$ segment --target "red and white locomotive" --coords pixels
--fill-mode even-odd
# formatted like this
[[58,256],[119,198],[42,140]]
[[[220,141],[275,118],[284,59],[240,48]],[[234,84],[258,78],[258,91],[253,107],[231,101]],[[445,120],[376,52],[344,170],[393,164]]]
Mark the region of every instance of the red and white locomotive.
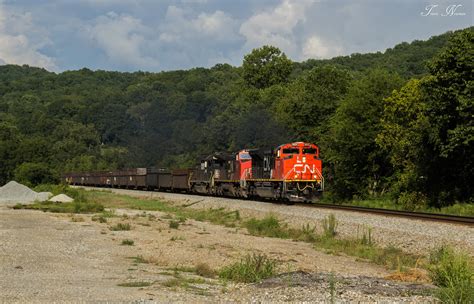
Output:
[[322,162],[319,156],[319,149],[315,144],[302,142],[287,143],[271,149],[246,149],[233,153],[215,153],[202,159],[197,167],[193,169],[185,169],[171,170],[148,168],[142,168],[114,171],[75,173],[67,173],[63,175],[63,180],[67,183],[77,185],[158,190],[166,190],[224,196],[251,198],[265,198],[292,201],[310,201],[324,190],[324,179],[322,175]]

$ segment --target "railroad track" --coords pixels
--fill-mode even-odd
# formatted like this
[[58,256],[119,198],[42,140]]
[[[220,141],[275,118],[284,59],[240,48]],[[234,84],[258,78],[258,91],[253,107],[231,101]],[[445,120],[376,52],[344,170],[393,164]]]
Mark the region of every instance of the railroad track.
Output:
[[431,221],[460,224],[470,226],[474,226],[474,217],[465,216],[461,216],[441,214],[421,212],[417,212],[394,210],[390,209],[374,208],[356,206],[340,205],[336,205],[317,203],[308,204],[300,203],[296,204],[300,206],[322,208],[340,210],[383,215],[389,216],[393,216]]
[[[364,213],[384,215],[387,216],[393,216],[407,218],[430,221],[440,222],[472,226],[474,227],[474,217],[441,214],[421,212],[417,212],[394,210],[390,209],[374,208],[355,206],[330,204],[316,203],[291,203],[290,205],[300,206],[308,208],[309,207],[330,209],[348,211]],[[103,190],[104,188],[81,186],[73,186],[73,187],[97,189],[98,190]],[[180,193],[184,195],[193,195],[206,197],[209,195],[197,194],[190,194]],[[249,199],[258,202],[273,202],[266,200],[259,200]],[[125,189],[140,192],[144,192],[143,190],[129,189]],[[243,198],[226,197],[230,199],[241,199]],[[287,204],[287,202],[280,202],[272,201],[278,203],[283,203]],[[106,188],[109,189],[116,189],[114,188]]]

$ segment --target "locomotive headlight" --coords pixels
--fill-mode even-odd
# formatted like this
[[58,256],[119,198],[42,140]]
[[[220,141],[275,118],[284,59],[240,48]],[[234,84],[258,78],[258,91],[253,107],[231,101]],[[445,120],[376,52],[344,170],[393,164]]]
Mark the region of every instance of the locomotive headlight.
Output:
[[306,163],[306,158],[304,155],[302,158],[303,163]]
[[298,174],[295,174],[295,178],[299,177],[298,176]]
[[313,178],[316,179],[318,177],[315,175],[313,175]]

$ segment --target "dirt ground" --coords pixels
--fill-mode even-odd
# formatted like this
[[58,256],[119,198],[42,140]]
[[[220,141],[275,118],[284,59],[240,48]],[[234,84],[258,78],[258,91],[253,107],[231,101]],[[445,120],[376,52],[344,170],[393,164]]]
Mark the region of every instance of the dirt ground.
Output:
[[[1,207],[0,215],[0,302],[79,302],[83,301],[102,302],[232,302],[277,301],[326,301],[330,295],[328,275],[335,276],[340,284],[336,299],[375,301],[383,300],[408,302],[433,301],[431,297],[418,295],[415,291],[419,286],[390,282],[382,279],[389,274],[384,268],[356,260],[350,257],[329,255],[316,250],[308,243],[247,235],[246,229],[228,228],[207,223],[187,220],[176,229],[170,228],[171,216],[161,212],[144,212],[133,210],[116,210],[118,217],[108,218],[106,223],[92,220],[92,215],[75,215],[44,213],[40,211],[18,210]],[[280,272],[294,273],[297,277],[304,273],[305,285],[291,283],[293,279],[286,279],[278,284],[231,284],[220,280],[200,277],[186,269],[204,263],[216,270],[225,265],[237,261],[247,253],[262,252],[279,261]],[[128,223],[132,226],[130,231],[113,231],[109,228],[118,223]],[[134,240],[133,246],[121,245],[124,239]],[[389,293],[386,288],[390,283],[394,286]],[[361,284],[368,288],[355,288]],[[135,283],[138,287],[126,287]],[[318,279],[310,279],[316,274]],[[379,293],[377,286],[382,286]]]

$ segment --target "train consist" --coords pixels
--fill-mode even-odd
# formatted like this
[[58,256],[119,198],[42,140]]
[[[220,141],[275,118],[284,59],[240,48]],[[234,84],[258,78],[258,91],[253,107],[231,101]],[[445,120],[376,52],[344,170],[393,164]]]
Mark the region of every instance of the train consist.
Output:
[[322,175],[322,162],[319,156],[319,149],[314,143],[296,142],[281,145],[272,149],[247,149],[232,153],[215,153],[200,160],[200,164],[192,169],[179,169],[173,170],[150,168],[140,168],[112,171],[73,173],[65,173],[62,178],[64,182],[73,185],[170,191],[225,196],[249,198],[264,198],[291,201],[310,201],[321,194],[324,189],[324,179]]

